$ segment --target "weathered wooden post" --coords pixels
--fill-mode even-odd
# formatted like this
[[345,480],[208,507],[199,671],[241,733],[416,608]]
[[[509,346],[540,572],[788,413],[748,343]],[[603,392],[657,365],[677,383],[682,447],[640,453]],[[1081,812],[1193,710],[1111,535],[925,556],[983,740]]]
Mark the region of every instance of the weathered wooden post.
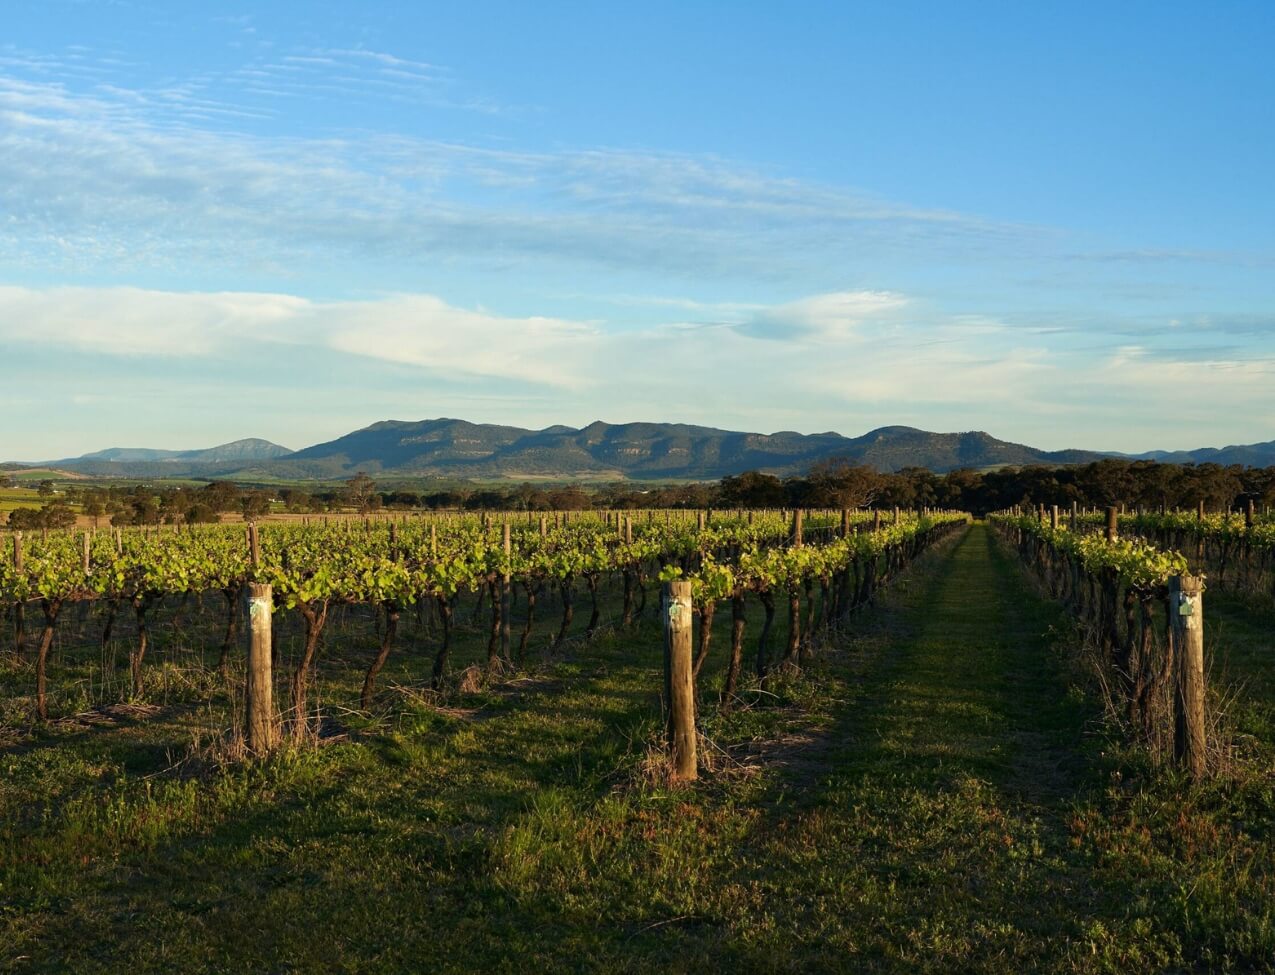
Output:
[[804,513],[803,509],[795,509],[792,524],[792,531],[793,547],[800,548],[804,545]]
[[1169,581],[1170,606],[1174,647],[1176,654],[1174,707],[1175,721],[1174,751],[1176,762],[1187,769],[1192,778],[1201,779],[1206,769],[1204,644],[1203,578],[1194,576],[1173,576]]
[[1050,524],[1052,529],[1056,531],[1059,527],[1060,521],[1060,510],[1058,505],[1053,505],[1051,508]]
[[[275,746],[277,739],[277,726],[273,709],[272,632],[273,597],[271,584],[253,583],[247,585],[246,596],[248,604],[249,640],[245,702],[245,723],[247,747],[254,755],[265,755]],[[253,570],[260,568],[261,556],[257,525],[249,524],[247,531],[250,559]]]
[[1108,506],[1106,510],[1106,519],[1105,536],[1107,541],[1115,541],[1118,536],[1118,509],[1114,506]]
[[249,631],[249,641],[245,706],[247,747],[254,755],[265,755],[275,747],[277,736],[277,726],[274,715],[273,701],[272,652],[272,622],[273,602],[272,585],[251,582],[247,588]]
[[504,564],[501,583],[500,606],[501,617],[500,636],[500,647],[503,660],[508,660],[510,644],[511,582],[510,562],[511,558],[511,531],[509,522],[505,521],[503,525],[503,542]]
[[673,780],[687,781],[697,779],[697,743],[695,725],[695,700],[693,679],[692,646],[693,611],[690,580],[675,580],[666,584],[664,591],[665,678],[668,707],[668,739],[671,750]]
[[[22,654],[25,637],[25,603],[19,600],[14,607],[14,653],[20,658]],[[22,531],[15,531],[13,537],[13,564],[16,576],[21,577],[24,572],[23,535]]]
[[840,537],[844,539],[848,537],[850,533],[850,510],[842,508],[841,515]]
[[882,520],[882,513],[880,509],[874,510],[873,531],[880,531]]

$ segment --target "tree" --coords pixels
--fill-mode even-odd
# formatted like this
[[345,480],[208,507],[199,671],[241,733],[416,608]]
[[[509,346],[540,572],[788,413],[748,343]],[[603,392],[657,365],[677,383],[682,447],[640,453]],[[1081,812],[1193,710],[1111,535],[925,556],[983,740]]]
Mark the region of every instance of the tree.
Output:
[[37,494],[42,498],[51,496],[54,492],[54,480],[45,479],[39,482],[37,488]]
[[811,467],[808,480],[810,493],[803,503],[812,507],[847,508],[862,508],[871,505],[885,485],[885,477],[871,466],[853,463],[843,458],[833,458],[816,463]]
[[777,476],[751,471],[723,478],[720,484],[720,504],[727,508],[777,508],[785,505],[785,493],[783,484]]
[[578,486],[573,485],[550,490],[547,499],[549,505],[552,510],[585,510],[591,507],[591,498]]
[[346,504],[355,508],[361,512],[371,511],[371,500],[375,493],[376,484],[366,472],[359,471],[347,482],[343,495]]
[[269,513],[271,505],[270,495],[264,492],[252,492],[241,497],[240,505],[244,520],[254,520]]
[[235,510],[239,505],[239,490],[234,483],[222,481],[214,481],[205,486],[201,491],[202,503],[206,504],[216,512],[227,512]]
[[195,504],[185,512],[184,519],[187,524],[215,523],[220,522],[220,514],[204,503],[200,502]]
[[85,515],[92,518],[94,530],[98,527],[100,517],[106,512],[106,497],[102,491],[94,489],[85,493],[82,503],[82,509]]
[[41,527],[53,529],[70,528],[76,524],[76,514],[64,503],[55,501],[42,509],[40,513]]

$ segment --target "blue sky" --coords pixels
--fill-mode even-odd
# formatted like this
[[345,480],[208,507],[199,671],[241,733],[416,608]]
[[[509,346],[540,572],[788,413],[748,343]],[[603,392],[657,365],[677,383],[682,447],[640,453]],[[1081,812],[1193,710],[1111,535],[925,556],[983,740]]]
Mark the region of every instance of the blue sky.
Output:
[[743,429],[860,432],[894,422],[942,431],[978,429],[1043,447],[1182,448],[1275,439],[1275,74],[1269,67],[1275,4],[725,3],[210,4],[7,0],[0,56],[0,458],[45,459],[113,445],[196,447],[254,435],[299,448],[381,419],[448,416],[529,426],[674,419]]

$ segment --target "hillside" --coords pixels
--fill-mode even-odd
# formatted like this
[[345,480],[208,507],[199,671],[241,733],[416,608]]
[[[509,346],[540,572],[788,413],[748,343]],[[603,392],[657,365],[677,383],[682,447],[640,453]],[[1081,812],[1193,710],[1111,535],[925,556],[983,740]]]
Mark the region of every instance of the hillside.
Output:
[[114,447],[55,462],[62,465],[97,462],[120,463],[176,463],[209,464],[275,459],[293,453],[289,449],[260,438],[247,438],[209,448],[189,450],[172,450]]
[[1275,440],[1248,445],[1232,445],[1222,448],[1204,448],[1188,451],[1153,451],[1138,455],[1139,459],[1148,459],[1166,463],[1214,463],[1226,466],[1235,464],[1254,467],[1265,467],[1275,465]]
[[960,468],[1076,464],[1115,455],[1177,463],[1275,465],[1275,441],[1244,446],[1124,455],[1082,450],[1047,451],[998,439],[985,432],[936,433],[905,426],[885,426],[854,438],[831,432],[808,434],[786,431],[766,434],[675,423],[593,423],[578,429],[559,424],[538,430],[444,418],[418,421],[386,420],[296,452],[262,439],[247,439],[200,450],[179,451],[113,447],[49,465],[95,477],[152,478],[189,476],[295,480],[342,478],[361,470],[377,475],[465,478],[577,478],[603,480],[711,480],[753,469],[784,476],[800,473],[819,461],[840,458],[888,471],[920,466],[940,473]]
[[274,466],[304,468],[316,475],[332,476],[355,471],[471,476],[589,475],[643,479],[693,478],[714,479],[752,469],[780,474],[795,474],[824,459],[845,458],[889,471],[920,465],[938,471],[1010,464],[1083,462],[1101,455],[1085,451],[1047,452],[998,440],[985,433],[936,434],[905,427],[886,427],[852,439],[833,432],[806,435],[789,431],[767,434],[740,432],[682,424],[635,423],[614,425],[598,421],[580,429],[556,425],[539,431],[442,419],[413,422],[383,421],[335,440],[298,451]]

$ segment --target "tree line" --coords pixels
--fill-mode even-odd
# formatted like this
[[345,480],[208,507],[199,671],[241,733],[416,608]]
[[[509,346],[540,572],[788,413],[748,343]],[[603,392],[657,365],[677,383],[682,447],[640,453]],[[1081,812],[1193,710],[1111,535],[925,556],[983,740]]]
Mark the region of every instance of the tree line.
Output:
[[1183,465],[1141,460],[1106,459],[1085,465],[1009,467],[984,471],[965,469],[939,474],[918,467],[885,474],[865,465],[835,460],[821,462],[801,476],[782,477],[754,471],[726,477],[719,481],[646,486],[632,481],[598,485],[539,485],[528,482],[510,486],[459,485],[438,490],[382,489],[363,471],[336,489],[242,487],[228,481],[215,481],[201,487],[127,486],[104,487],[69,485],[59,494],[50,480],[39,485],[39,494],[48,500],[41,508],[19,508],[9,514],[8,526],[21,529],[66,527],[75,523],[76,509],[94,522],[117,526],[216,522],[229,512],[251,519],[279,509],[295,513],[370,512],[382,510],[511,510],[524,511],[671,508],[946,508],[982,514],[1019,505],[1061,505],[1193,508],[1201,502],[1214,511],[1254,502],[1275,505],[1275,468],[1248,468],[1207,463]]

